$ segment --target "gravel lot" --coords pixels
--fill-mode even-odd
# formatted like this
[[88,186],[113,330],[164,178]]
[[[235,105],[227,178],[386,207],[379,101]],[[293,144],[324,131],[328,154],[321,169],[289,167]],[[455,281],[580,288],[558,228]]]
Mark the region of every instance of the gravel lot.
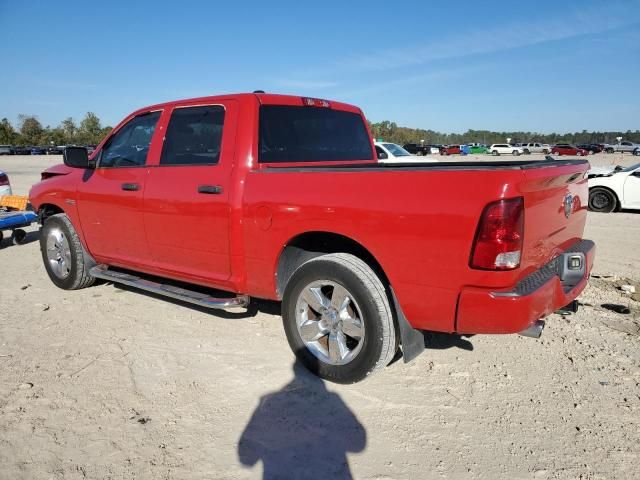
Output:
[[[589,214],[586,236],[598,244],[595,277],[580,299],[583,305],[578,315],[549,317],[543,337],[539,341],[518,336],[430,336],[427,351],[411,364],[396,363],[367,381],[351,386],[325,384],[295,365],[281,326],[277,305],[264,303],[254,316],[214,314],[107,284],[71,293],[54,288],[42,266],[35,228],[26,245],[12,247],[6,239],[0,252],[0,479],[261,478],[328,478],[352,477],[366,479],[463,478],[640,479],[640,303],[621,293],[617,287],[629,277],[640,293],[640,214],[626,212],[611,214]],[[0,157],[0,169],[8,172],[16,194],[25,194],[46,166],[60,161],[60,157],[14,157]],[[593,165],[635,163],[639,159],[616,154],[590,156]],[[604,309],[603,304],[629,305],[632,314],[624,315]]]

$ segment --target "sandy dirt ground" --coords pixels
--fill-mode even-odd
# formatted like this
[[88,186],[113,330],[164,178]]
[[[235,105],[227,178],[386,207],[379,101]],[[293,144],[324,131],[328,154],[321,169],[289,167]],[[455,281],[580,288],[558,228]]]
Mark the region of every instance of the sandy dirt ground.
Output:
[[[552,314],[540,341],[518,336],[428,336],[426,352],[408,366],[399,361],[359,385],[343,386],[324,383],[295,365],[285,338],[276,304],[260,303],[258,311],[247,315],[214,314],[105,283],[82,291],[61,291],[52,285],[43,268],[35,228],[24,246],[13,246],[5,239],[0,250],[0,479],[147,479],[342,478],[376,479],[457,478],[484,479],[640,479],[640,303],[621,293],[617,287],[628,280],[640,282],[640,214],[626,213],[589,214],[586,236],[598,242],[596,276],[580,298],[582,309],[567,318]],[[59,157],[0,157],[0,168],[8,172],[16,193],[26,194],[45,166],[59,161]],[[599,155],[590,157],[593,164],[634,163],[635,157]],[[626,315],[607,310],[602,304],[623,304],[632,310]]]

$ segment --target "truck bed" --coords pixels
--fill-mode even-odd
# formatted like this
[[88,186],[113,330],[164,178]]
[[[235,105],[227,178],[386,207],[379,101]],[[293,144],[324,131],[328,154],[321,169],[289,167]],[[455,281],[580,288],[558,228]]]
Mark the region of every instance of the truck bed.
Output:
[[[559,160],[548,159],[539,161],[513,159],[496,161],[448,162],[417,164],[270,166],[253,170],[248,175],[244,193],[244,215],[257,220],[244,224],[245,251],[248,257],[248,288],[268,297],[275,281],[267,264],[277,258],[283,246],[305,231],[331,232],[354,240],[362,245],[379,263],[397,294],[407,317],[414,327],[428,330],[455,331],[455,312],[461,289],[468,286],[502,289],[511,287],[582,238],[587,208],[587,160]],[[486,205],[498,199],[523,197],[525,212],[524,245],[519,269],[498,272],[470,268],[470,255],[479,220]],[[567,218],[564,205],[568,198],[571,211]]]

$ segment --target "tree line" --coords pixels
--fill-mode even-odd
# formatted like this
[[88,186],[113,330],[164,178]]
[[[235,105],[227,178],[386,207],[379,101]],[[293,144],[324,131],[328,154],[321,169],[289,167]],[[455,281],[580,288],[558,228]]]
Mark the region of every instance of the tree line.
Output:
[[608,143],[613,144],[617,143],[616,137],[621,137],[625,140],[640,143],[640,130],[622,132],[618,131],[610,131],[604,132],[584,130],[580,132],[562,134],[554,133],[545,134],[534,132],[513,131],[509,132],[497,132],[486,130],[468,130],[463,133],[443,133],[432,130],[419,129],[404,127],[399,127],[395,122],[384,121],[376,123],[368,122],[374,138],[402,145],[409,143],[420,143],[423,139],[425,144],[452,144],[479,143],[489,145],[496,143],[505,143],[509,137],[512,143],[525,142],[537,142],[546,143],[551,145],[559,143],[581,144],[594,143]]
[[6,145],[21,146],[80,145],[94,145],[99,143],[101,139],[111,131],[112,127],[102,127],[99,117],[94,112],[87,112],[78,125],[72,117],[68,117],[55,127],[43,126],[36,116],[22,114],[18,116],[18,124],[16,129],[7,118],[0,119],[0,144]]
[[[408,143],[420,143],[423,139],[425,144],[461,144],[474,142],[483,144],[504,143],[509,137],[513,143],[535,141],[548,144],[565,143],[579,144],[586,143],[617,143],[616,137],[621,137],[625,140],[640,143],[640,130],[615,131],[601,132],[584,130],[580,132],[562,134],[515,131],[509,132],[498,132],[486,130],[468,130],[463,133],[444,133],[430,130],[402,127],[391,121],[383,121],[369,124],[373,137],[402,145]],[[72,117],[65,118],[57,127],[43,126],[35,115],[19,115],[17,129],[4,117],[0,122],[0,144],[19,146],[39,146],[76,144],[83,145],[95,145],[111,131],[111,126],[102,127],[99,117],[94,112],[87,112],[78,125]]]

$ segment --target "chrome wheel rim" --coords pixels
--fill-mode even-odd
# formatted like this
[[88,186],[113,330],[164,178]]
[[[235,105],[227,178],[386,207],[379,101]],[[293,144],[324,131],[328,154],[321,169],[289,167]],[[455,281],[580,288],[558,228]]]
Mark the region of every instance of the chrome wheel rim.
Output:
[[69,276],[71,269],[71,255],[69,243],[67,237],[60,229],[54,228],[48,232],[46,243],[46,253],[48,262],[51,270],[57,278],[64,279]]
[[365,336],[365,328],[361,311],[352,294],[343,286],[335,282],[327,280],[319,280],[306,285],[302,290],[297,300],[296,307],[296,322],[299,335],[308,350],[317,358],[323,362],[332,365],[345,365],[354,360],[361,351]]

